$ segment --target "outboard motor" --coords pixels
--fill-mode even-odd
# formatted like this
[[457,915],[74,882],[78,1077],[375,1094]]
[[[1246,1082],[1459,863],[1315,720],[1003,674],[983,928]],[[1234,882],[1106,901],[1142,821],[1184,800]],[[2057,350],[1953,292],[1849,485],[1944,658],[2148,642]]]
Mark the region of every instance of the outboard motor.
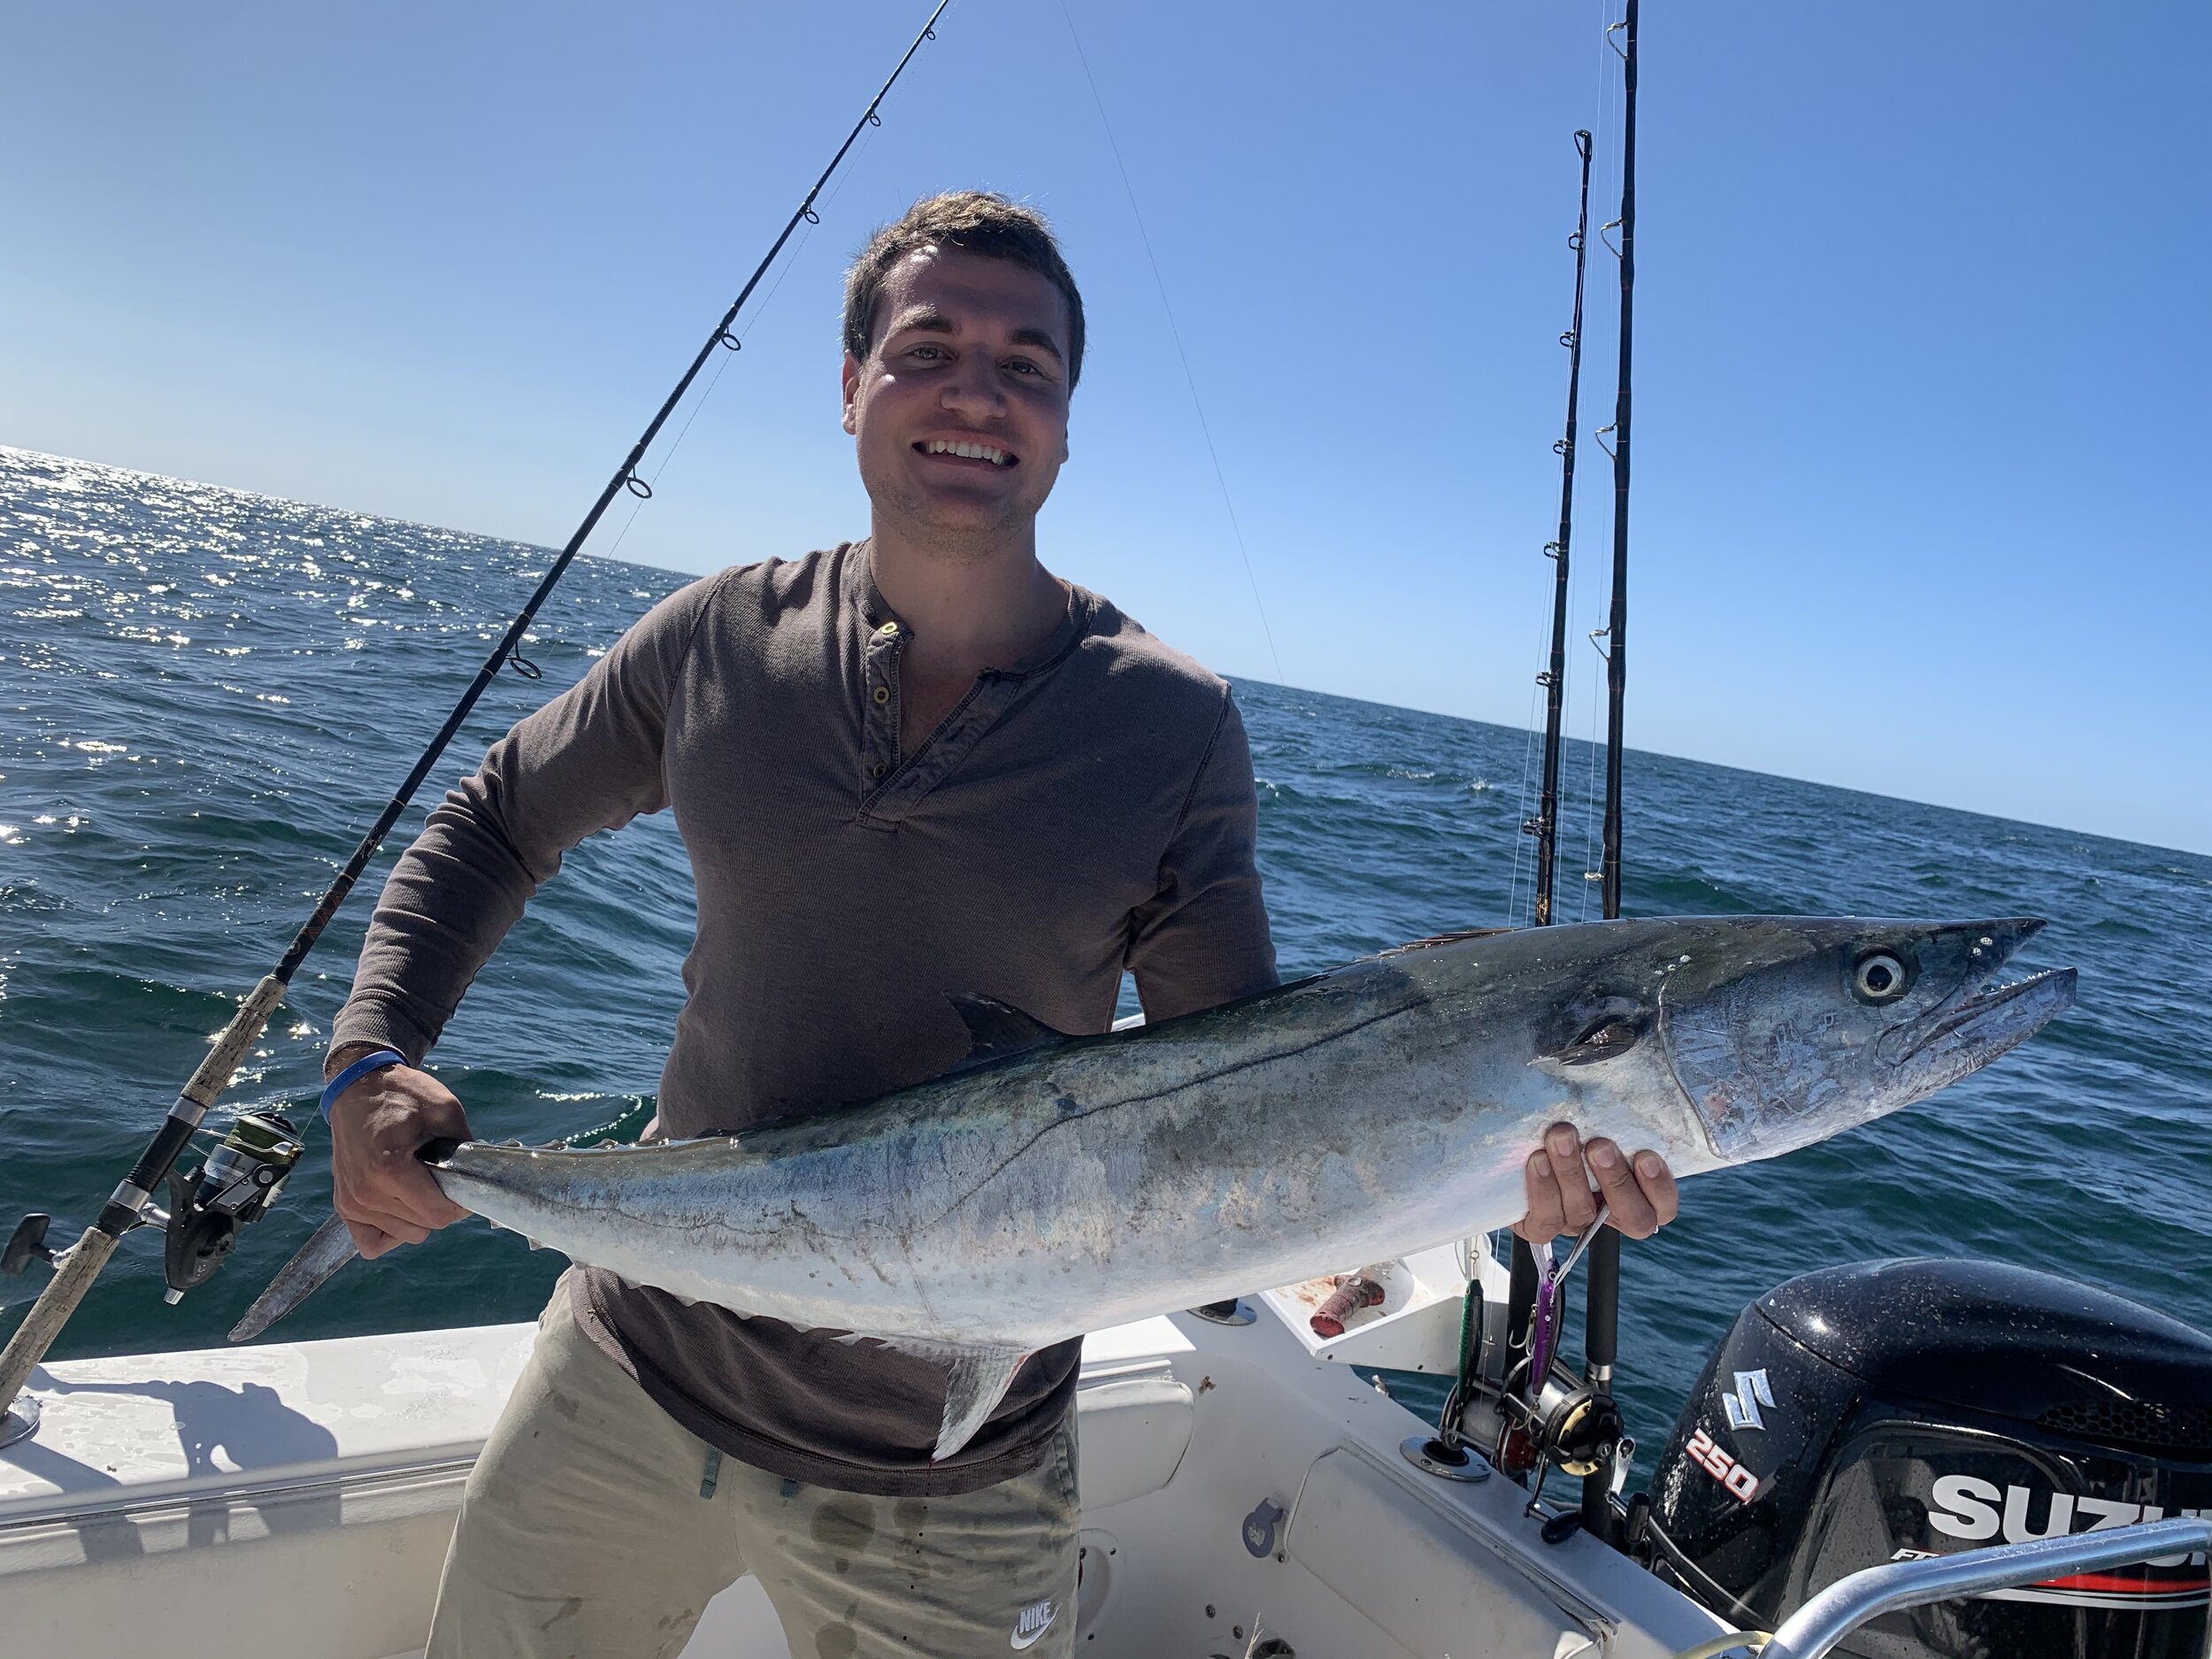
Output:
[[[2212,1510],[2212,1338],[2143,1306],[2054,1276],[1988,1262],[1909,1257],[1816,1271],[1787,1282],[1744,1310],[1701,1375],[1656,1466],[1650,1515],[1655,1570],[1740,1626],[1771,1629],[1819,1590],[1848,1574],[1879,1563]],[[1890,1614],[1863,1627],[1836,1650],[1867,1659],[2198,1659],[2207,1649],[2208,1566],[2193,1555]]]

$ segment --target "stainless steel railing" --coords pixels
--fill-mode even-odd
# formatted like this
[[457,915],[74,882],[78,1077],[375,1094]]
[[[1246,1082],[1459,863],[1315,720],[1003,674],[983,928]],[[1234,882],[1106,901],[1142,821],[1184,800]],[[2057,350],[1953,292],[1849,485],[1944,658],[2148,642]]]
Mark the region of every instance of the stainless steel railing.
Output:
[[1885,1564],[1857,1572],[1821,1591],[1783,1624],[1759,1652],[1760,1659],[1821,1659],[1854,1630],[1885,1613],[1968,1595],[2031,1585],[2055,1578],[2193,1552],[2212,1553],[2212,1519],[2174,1518],[2127,1527]]

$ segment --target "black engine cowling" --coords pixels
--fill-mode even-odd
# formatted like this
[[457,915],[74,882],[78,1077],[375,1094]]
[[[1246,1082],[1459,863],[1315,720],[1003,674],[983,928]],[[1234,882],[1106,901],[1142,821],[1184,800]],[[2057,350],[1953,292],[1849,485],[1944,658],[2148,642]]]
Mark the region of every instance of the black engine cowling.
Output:
[[[2131,1302],[2053,1276],[1993,1263],[1913,1257],[1825,1270],[1789,1281],[1744,1310],[1704,1371],[1656,1466],[1651,1519],[1689,1566],[1656,1556],[1655,1569],[1735,1623],[1770,1629],[1830,1582],[1882,1562],[2212,1510],[2212,1337]],[[1866,1659],[2198,1659],[2206,1650],[2208,1564],[2195,1555],[1890,1615],[1860,1630],[1838,1650]]]

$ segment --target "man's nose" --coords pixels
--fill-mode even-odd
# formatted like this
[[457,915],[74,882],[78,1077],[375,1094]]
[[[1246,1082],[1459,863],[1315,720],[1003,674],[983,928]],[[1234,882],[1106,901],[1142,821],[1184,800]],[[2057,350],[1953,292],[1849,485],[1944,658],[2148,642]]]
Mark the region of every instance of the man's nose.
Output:
[[997,382],[995,365],[986,354],[971,353],[963,357],[950,373],[941,381],[942,407],[972,420],[994,419],[1002,413],[1005,407],[1003,391]]

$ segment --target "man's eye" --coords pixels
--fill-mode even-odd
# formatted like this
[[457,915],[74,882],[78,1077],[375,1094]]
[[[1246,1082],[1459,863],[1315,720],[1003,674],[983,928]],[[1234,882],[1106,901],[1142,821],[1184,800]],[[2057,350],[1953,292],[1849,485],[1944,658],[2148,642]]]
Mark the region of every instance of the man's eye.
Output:
[[925,360],[934,360],[944,356],[942,349],[933,345],[922,345],[911,349],[908,354],[911,357]]
[[1026,376],[1036,376],[1041,373],[1034,363],[1022,359],[1016,359],[1009,362],[1006,365],[1010,371]]

